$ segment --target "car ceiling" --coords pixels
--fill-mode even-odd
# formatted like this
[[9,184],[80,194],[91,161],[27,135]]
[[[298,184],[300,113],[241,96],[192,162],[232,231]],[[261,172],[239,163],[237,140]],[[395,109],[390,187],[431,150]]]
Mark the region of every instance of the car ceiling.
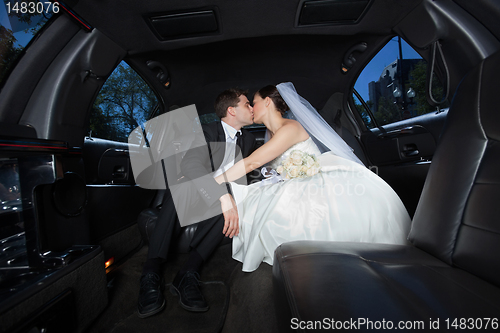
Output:
[[[73,6],[74,10],[86,20],[89,24],[98,29],[128,51],[130,55],[159,50],[169,50],[183,47],[233,39],[275,35],[319,34],[342,35],[353,35],[367,32],[384,35],[390,34],[394,26],[423,0],[383,0],[371,1],[368,9],[363,17],[355,24],[334,24],[319,26],[296,27],[296,16],[304,0],[263,0],[239,1],[217,0],[213,1],[199,0],[171,0],[167,1],[153,0],[144,1],[140,0],[130,1],[93,1],[79,1]],[[217,8],[222,33],[216,35],[197,38],[189,38],[166,41],[161,41],[155,36],[147,22],[147,18],[171,13],[199,11],[205,8]],[[342,0],[336,2],[355,3],[364,0]]]
[[[81,1],[71,6],[85,21],[111,39],[128,52],[128,62],[151,83],[155,84],[155,72],[151,72],[145,65],[148,60],[159,61],[165,65],[171,77],[171,86],[167,92],[158,84],[157,89],[163,96],[167,106],[184,106],[195,102],[200,114],[213,112],[213,102],[217,94],[231,86],[235,86],[249,90],[251,94],[265,85],[288,81],[293,82],[300,93],[320,110],[334,92],[345,90],[354,79],[350,76],[342,76],[340,69],[345,50],[361,41],[368,42],[376,52],[394,32],[392,28],[422,1],[420,0],[403,1],[393,0],[372,0],[356,24],[336,22],[330,24],[297,26],[297,15],[305,0],[283,0],[225,1],[186,0],[163,1],[152,0],[146,1]],[[172,13],[196,12],[205,9],[216,10],[220,33],[201,36],[192,36],[161,41],[148,25],[149,18]],[[367,2],[364,0],[346,0],[341,2],[348,4]]]
[[[213,100],[217,94],[231,86],[248,89],[251,94],[265,85],[292,80],[300,94],[310,101],[316,108],[321,109],[334,92],[349,92],[362,68],[396,32],[401,34],[397,27],[410,17],[414,25],[421,19],[413,13],[424,7],[426,1],[420,0],[313,0],[256,0],[248,1],[208,0],[88,1],[69,0],[70,7],[88,23],[112,40],[128,53],[127,60],[155,89],[165,102],[167,107],[180,106],[196,103],[200,114],[213,112]],[[219,29],[216,33],[183,35],[181,27],[177,35],[164,41],[154,32],[149,18],[177,14],[198,12],[206,10],[214,11]],[[337,18],[332,22],[302,26],[298,20],[301,10],[312,3],[331,3],[342,13],[329,12]],[[361,42],[367,42],[368,48],[364,54],[356,54],[357,66],[346,75],[341,75],[340,68],[347,49]],[[465,0],[455,0],[457,4],[477,17],[484,17],[498,9],[493,0],[482,0],[483,5],[472,8]],[[167,69],[171,79],[171,86],[167,91],[156,80],[157,71],[152,71],[145,65],[148,60],[160,61]],[[452,63],[452,87],[459,83],[465,62],[476,62],[474,54],[455,67],[459,72],[454,76]],[[428,42],[437,35],[433,35],[432,29],[440,29],[432,20],[424,24],[423,40]],[[355,21],[344,21],[342,16],[357,6],[364,9]],[[428,51],[428,44],[412,46],[426,59]],[[447,6],[453,2],[442,0],[441,5]],[[490,26],[489,30],[496,34],[497,28]],[[455,42],[455,47],[468,48]]]

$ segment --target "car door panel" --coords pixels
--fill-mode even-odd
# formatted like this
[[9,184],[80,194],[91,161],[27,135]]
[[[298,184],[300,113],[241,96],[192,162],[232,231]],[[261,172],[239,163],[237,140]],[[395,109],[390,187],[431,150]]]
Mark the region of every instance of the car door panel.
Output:
[[369,158],[379,176],[385,180],[397,193],[405,205],[410,215],[413,216],[417,206],[420,195],[422,189],[447,115],[447,111],[436,112],[394,123],[362,133],[361,138]]
[[86,138],[84,145],[84,158],[88,197],[90,238],[93,242],[102,245],[106,259],[113,258],[116,262],[141,244],[141,237],[136,224],[139,213],[149,206],[155,195],[156,191],[142,188],[135,184],[129,157],[128,145],[124,143],[94,138]]
[[405,127],[387,132],[380,133],[373,138],[366,139],[366,144],[370,159],[375,165],[383,165],[431,158],[435,150],[436,142],[433,135],[420,125]]
[[[11,195],[8,201],[2,200],[2,216],[4,211],[11,217],[2,221],[2,227],[10,223],[11,227],[1,228],[1,243],[5,244],[0,255],[0,294],[2,298],[0,305],[0,332],[69,331],[81,332],[107,305],[107,286],[102,248],[88,243],[87,207],[84,199],[85,187],[81,188],[78,179],[82,180],[81,151],[69,147],[65,141],[3,137],[0,140],[1,184],[4,189],[6,184]],[[69,320],[71,325],[62,327]],[[7,194],[3,190],[2,199]]]
[[116,148],[108,148],[100,158],[98,168],[98,178],[104,180],[104,182],[114,184],[134,184],[134,180],[132,174],[128,149]]

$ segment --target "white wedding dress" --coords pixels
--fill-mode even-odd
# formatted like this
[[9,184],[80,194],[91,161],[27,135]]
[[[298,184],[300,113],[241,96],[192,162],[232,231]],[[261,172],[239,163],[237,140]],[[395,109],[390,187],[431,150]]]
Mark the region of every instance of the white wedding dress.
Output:
[[262,186],[258,183],[247,186],[232,183],[233,194],[238,207],[240,226],[240,232],[232,241],[233,258],[243,263],[243,271],[250,272],[258,268],[262,261],[272,265],[275,249],[282,243],[299,240],[366,242],[398,244],[406,244],[411,220],[401,200],[391,187],[374,173],[358,163],[337,156],[332,153],[321,154],[313,140],[310,138],[293,146],[270,164],[274,169],[295,149],[317,156],[321,167],[321,172],[311,177],[287,180],[274,184]]

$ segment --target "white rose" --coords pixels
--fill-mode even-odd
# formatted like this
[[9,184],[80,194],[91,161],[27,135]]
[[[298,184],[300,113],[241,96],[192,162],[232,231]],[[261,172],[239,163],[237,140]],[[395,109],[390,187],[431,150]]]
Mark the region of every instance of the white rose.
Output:
[[283,163],[284,168],[286,169],[290,169],[293,165],[293,161],[290,159],[286,159]]
[[282,167],[281,165],[277,167],[276,171],[280,174],[282,174],[284,170],[283,165]]
[[300,171],[299,168],[295,167],[292,167],[287,174],[290,178],[296,178],[298,176]]
[[294,165],[298,165],[297,166],[302,164],[303,153],[299,151],[294,151],[290,156],[291,160],[292,160]]
[[316,162],[315,161],[313,157],[311,156],[307,156],[305,163],[305,164],[307,167],[308,168],[312,167]]

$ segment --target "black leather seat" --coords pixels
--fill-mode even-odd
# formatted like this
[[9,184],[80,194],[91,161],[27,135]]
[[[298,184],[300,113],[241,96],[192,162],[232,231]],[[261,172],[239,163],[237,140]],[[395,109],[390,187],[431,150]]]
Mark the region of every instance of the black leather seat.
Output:
[[[405,246],[361,243],[317,242],[306,241],[283,244],[275,252],[273,275],[278,319],[283,331],[302,331],[294,328],[307,328],[307,321],[320,321],[326,325],[332,325],[332,318],[345,330],[357,328],[363,331],[382,330],[383,322],[396,328],[400,321],[405,325],[412,325],[415,331],[429,331],[439,325],[439,331],[454,330],[453,323],[458,324],[458,328],[477,328],[482,323],[482,331],[494,331],[500,317],[500,256],[500,114],[497,100],[500,89],[500,53],[485,60],[466,76],[456,92],[441,139],[432,163],[411,228],[409,239],[413,245]],[[496,318],[496,325],[491,320],[486,330],[487,318]]]
[[[140,233],[144,242],[148,244],[151,233],[153,232],[157,222],[165,190],[158,190],[157,194],[151,205],[151,207],[143,210],[139,215],[137,221]],[[190,253],[190,244],[198,225],[199,224],[195,223],[181,228],[180,235],[172,240],[171,250],[175,253]],[[220,245],[228,244],[231,243],[231,239],[225,236]]]

